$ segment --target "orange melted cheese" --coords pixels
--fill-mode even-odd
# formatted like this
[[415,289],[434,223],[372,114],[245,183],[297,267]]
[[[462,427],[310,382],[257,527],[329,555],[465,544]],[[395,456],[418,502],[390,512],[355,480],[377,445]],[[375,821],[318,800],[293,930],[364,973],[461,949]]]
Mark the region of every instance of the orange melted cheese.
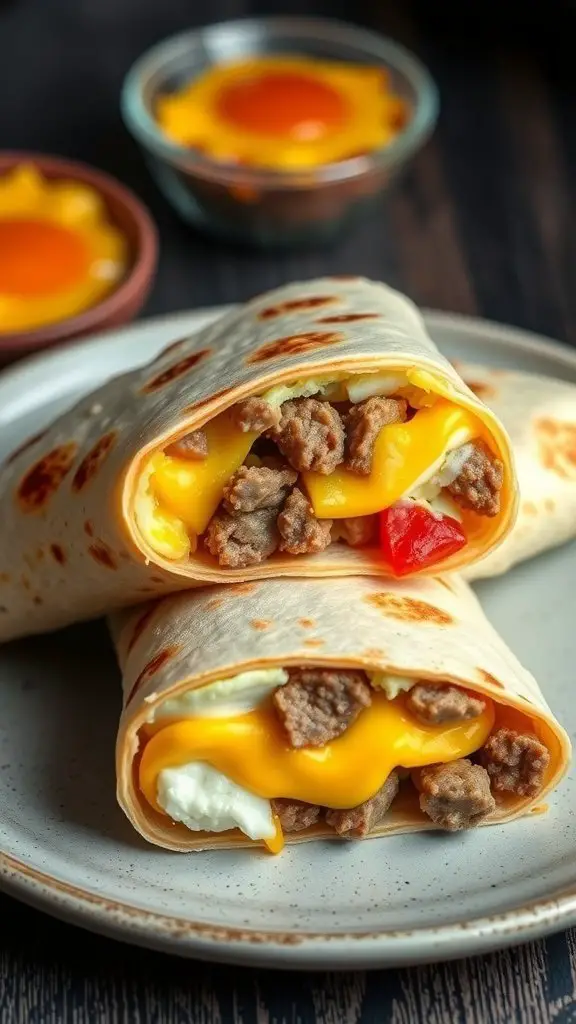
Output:
[[157,784],[160,771],[196,761],[204,761],[253,794],[268,799],[283,797],[337,809],[355,807],[371,797],[379,790],[392,770],[400,766],[409,769],[468,756],[484,744],[494,724],[494,704],[488,700],[482,714],[473,720],[438,726],[427,726],[416,721],[405,708],[402,697],[390,702],[383,694],[375,693],[370,707],[364,710],[342,736],[321,747],[292,748],[287,744],[285,732],[269,702],[244,716],[226,719],[200,718],[178,721],[160,728],[146,743],[139,768],[139,787],[148,804],[161,814],[166,814],[157,802]]
[[317,518],[344,518],[369,515],[387,508],[412,491],[420,479],[453,448],[457,447],[478,435],[479,427],[477,418],[466,410],[441,398],[432,407],[421,409],[410,421],[386,426],[381,429],[374,446],[372,469],[369,475],[361,476],[340,466],[328,475],[309,471],[301,474]]

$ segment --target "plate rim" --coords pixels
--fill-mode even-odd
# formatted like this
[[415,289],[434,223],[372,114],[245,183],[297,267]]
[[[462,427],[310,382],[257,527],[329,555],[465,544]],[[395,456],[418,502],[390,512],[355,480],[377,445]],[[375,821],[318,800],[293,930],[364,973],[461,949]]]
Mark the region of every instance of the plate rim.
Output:
[[[109,937],[179,955],[225,963],[301,970],[379,968],[456,959],[531,941],[558,930],[576,925],[576,882],[550,895],[523,902],[502,913],[434,927],[353,932],[269,931],[214,925],[150,911],[100,895],[64,881],[0,850],[0,890],[62,920]],[[112,347],[119,339],[150,329],[183,323],[186,330],[193,331],[193,322],[219,316],[235,307],[233,303],[144,318],[125,328],[113,329],[24,359],[0,372],[0,391],[26,377],[28,372],[53,365],[92,348]],[[422,312],[429,329],[463,329],[463,334],[481,331],[489,344],[505,344],[548,359],[565,367],[576,368],[576,352],[565,344],[524,329],[476,317],[424,308]]]

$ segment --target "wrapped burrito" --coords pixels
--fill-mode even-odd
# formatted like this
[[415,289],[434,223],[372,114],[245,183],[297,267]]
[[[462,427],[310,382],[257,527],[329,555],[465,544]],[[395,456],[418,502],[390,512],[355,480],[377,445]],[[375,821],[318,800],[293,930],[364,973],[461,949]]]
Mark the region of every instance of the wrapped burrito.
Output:
[[498,549],[463,570],[464,578],[471,580],[500,575],[519,563],[576,537],[576,388],[573,383],[514,370],[490,369],[478,365],[458,363],[457,368],[468,385],[493,411],[503,423],[511,438],[515,457],[520,497],[519,513],[513,530]]
[[329,837],[363,837],[434,828],[451,831],[504,822],[532,812],[558,783],[570,762],[570,741],[547,705],[536,681],[520,664],[488,622],[470,588],[456,576],[403,581],[356,577],[339,586],[330,580],[273,580],[191,591],[116,614],[111,624],[123,677],[123,706],[117,743],[117,792],[119,803],[135,829],[151,843],[177,852],[258,844],[278,853],[284,842]]
[[109,382],[9,459],[0,472],[2,547],[0,554],[0,640],[50,629],[144,600],[152,593],[167,593],[197,585],[290,575],[335,576],[363,573],[402,577],[463,568],[497,547],[511,529],[518,509],[510,441],[497,418],[465,385],[429,339],[417,308],[408,299],[384,285],[360,279],[325,279],[287,286],[256,299],[191,338],[171,346],[152,364]]

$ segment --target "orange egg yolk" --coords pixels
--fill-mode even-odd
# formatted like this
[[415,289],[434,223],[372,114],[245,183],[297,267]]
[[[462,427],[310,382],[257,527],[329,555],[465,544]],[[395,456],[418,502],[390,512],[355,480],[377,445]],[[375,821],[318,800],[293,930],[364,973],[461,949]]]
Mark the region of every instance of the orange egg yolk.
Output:
[[81,282],[89,274],[90,258],[85,242],[74,232],[63,226],[48,221],[25,219],[0,219],[0,293],[28,297],[53,294],[67,289]]
[[266,73],[237,81],[222,89],[218,101],[219,114],[227,120],[246,130],[263,134],[287,137],[300,141],[311,141],[322,137],[341,126],[347,114],[345,101],[337,91],[327,84],[302,74],[281,71]]

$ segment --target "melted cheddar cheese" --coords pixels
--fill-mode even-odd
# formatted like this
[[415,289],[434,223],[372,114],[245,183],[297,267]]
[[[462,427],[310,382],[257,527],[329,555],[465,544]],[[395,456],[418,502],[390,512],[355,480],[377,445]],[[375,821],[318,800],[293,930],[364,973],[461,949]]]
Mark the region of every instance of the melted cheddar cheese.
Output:
[[[382,511],[403,497],[417,496],[418,488],[435,474],[449,453],[482,433],[482,426],[473,414],[435,393],[436,379],[426,371],[411,370],[403,374],[358,374],[344,379],[302,380],[273,388],[262,397],[274,406],[298,395],[322,394],[334,401],[341,401],[354,392],[359,399],[382,388],[407,397],[416,411],[411,420],[383,427],[375,442],[372,472],[367,476],[362,476],[340,467],[328,475],[304,471],[300,476],[318,519],[339,519],[370,515]],[[239,430],[228,409],[201,427],[207,436],[208,454],[204,459],[185,459],[159,451],[150,456],[141,472],[135,503],[135,517],[140,532],[151,549],[171,560],[183,559],[196,549],[197,538],[205,531],[221,500],[226,484],[236,470],[250,458],[250,450],[259,435]]]
[[369,515],[385,509],[413,491],[421,481],[439,468],[447,452],[469,441],[479,429],[474,415],[442,398],[430,408],[423,408],[408,422],[389,425],[382,428],[375,443],[371,473],[367,476],[361,476],[339,466],[329,476],[310,471],[301,474],[317,518],[344,518]]
[[165,814],[157,799],[158,776],[163,770],[196,761],[204,761],[253,794],[268,799],[286,797],[337,809],[355,807],[371,797],[379,790],[393,769],[400,766],[409,769],[465,757],[483,746],[494,724],[494,705],[488,700],[481,715],[472,720],[438,726],[427,726],[415,720],[406,709],[402,697],[390,702],[384,694],[375,693],[370,706],[364,710],[342,736],[321,747],[292,748],[287,744],[285,732],[269,701],[248,714],[228,719],[187,719],[163,726],[147,740],[139,767],[139,787],[148,804],[159,813]]

